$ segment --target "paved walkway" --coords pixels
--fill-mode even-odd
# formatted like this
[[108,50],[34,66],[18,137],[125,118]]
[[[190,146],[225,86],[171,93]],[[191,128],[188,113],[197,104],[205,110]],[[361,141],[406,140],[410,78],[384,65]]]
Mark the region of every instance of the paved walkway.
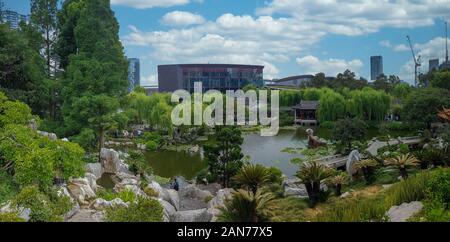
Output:
[[392,139],[388,141],[380,141],[376,140],[371,144],[369,146],[366,150],[369,154],[373,156],[377,156],[378,154],[378,150],[387,146],[392,145],[404,144],[411,145],[415,145],[420,143],[421,139],[418,137],[401,137],[403,138],[396,139]]

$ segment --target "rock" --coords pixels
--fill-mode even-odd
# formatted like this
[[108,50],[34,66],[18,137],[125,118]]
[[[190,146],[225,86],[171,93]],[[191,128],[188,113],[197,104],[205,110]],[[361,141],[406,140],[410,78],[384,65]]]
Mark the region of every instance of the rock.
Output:
[[350,192],[346,192],[342,194],[341,194],[340,198],[345,198],[350,196],[352,194]]
[[127,173],[131,174],[128,169],[128,165],[124,163],[124,161],[119,159],[119,153],[113,149],[109,149],[103,148],[100,153],[101,161],[102,168],[104,173],[108,173],[115,174],[122,172],[123,173]]
[[210,183],[212,184],[204,185],[197,185],[199,189],[206,191],[208,191],[214,196],[216,196],[218,192],[218,191],[222,189],[222,186],[220,184],[216,183]]
[[86,178],[80,178],[76,179],[72,179],[70,180],[68,186],[67,184],[67,188],[72,197],[74,197],[77,201],[79,203],[82,205],[87,205],[89,204],[88,200],[96,197],[96,195],[93,189],[91,188],[89,180]]
[[207,197],[213,198],[212,194],[208,191],[200,190],[197,186],[193,185],[189,185],[184,188],[180,190],[179,194],[180,200],[180,210],[196,210],[200,209],[205,208],[207,207],[206,200]]
[[200,147],[197,145],[196,145],[192,147],[187,150],[189,153],[198,153],[200,151]]
[[74,205],[70,211],[66,213],[63,217],[64,217],[64,221],[66,221],[73,217],[75,214],[79,212],[81,208],[78,203],[75,202]]
[[56,134],[52,133],[50,133],[43,131],[37,131],[38,134],[44,137],[46,137],[50,139],[51,140],[56,140],[58,139]]
[[409,203],[404,203],[399,206],[395,206],[391,207],[387,213],[390,222],[405,222],[410,218],[419,212],[423,209],[423,204],[420,202],[417,201]]
[[69,142],[69,139],[68,138],[67,138],[60,139],[64,142]]
[[107,201],[101,198],[99,198],[95,200],[90,207],[93,209],[98,210],[104,210],[108,208],[121,207],[128,207],[129,205],[129,204],[124,202],[119,198],[117,198],[111,201]]
[[232,198],[232,193],[233,189],[230,189],[226,188],[228,189],[223,189],[218,191],[216,196],[212,200],[208,202],[207,206],[208,210],[207,209],[208,213],[212,215],[212,220],[211,218],[212,223],[217,221],[217,217],[220,213],[220,212],[219,208],[224,207],[225,201]]
[[180,198],[178,192],[172,189],[168,190],[166,190],[166,191],[168,195],[168,201],[177,211],[180,210]]
[[0,214],[7,213],[16,213],[18,217],[24,219],[25,221],[29,221],[30,220],[30,216],[31,210],[28,208],[19,207],[19,208],[12,207],[12,205],[10,201],[8,201],[4,206],[0,208]]
[[69,219],[68,218],[67,222],[103,222],[105,217],[105,213],[102,211],[99,212],[99,211],[87,209],[81,209],[73,216]]
[[146,150],[146,146],[143,144],[137,144],[137,148],[141,150]]
[[171,222],[171,218],[173,217],[176,212],[176,209],[168,202],[164,200],[160,199],[158,200],[164,209],[164,222]]
[[206,208],[204,209],[195,210],[183,211],[179,211],[173,214],[170,221],[175,222],[210,222],[212,217],[212,215],[208,213]]
[[89,183],[89,185],[94,192],[97,192],[98,188],[97,180],[99,179],[93,174],[91,173],[87,173],[86,172],[85,177]]
[[286,187],[285,190],[284,196],[296,196],[300,198],[307,198],[308,196],[306,189],[307,188],[295,187]]
[[91,173],[91,174],[95,175],[95,176],[97,180],[100,179],[104,172],[103,173],[102,164],[100,163],[87,163],[85,167],[87,173]]

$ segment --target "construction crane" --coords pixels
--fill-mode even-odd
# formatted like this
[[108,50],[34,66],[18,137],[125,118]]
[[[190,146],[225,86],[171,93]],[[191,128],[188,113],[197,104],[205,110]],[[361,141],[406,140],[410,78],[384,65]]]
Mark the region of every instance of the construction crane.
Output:
[[415,83],[415,87],[419,86],[418,85],[418,73],[419,69],[421,66],[421,56],[419,55],[417,59],[414,51],[413,46],[411,42],[410,36],[408,34],[407,39],[412,53],[415,66],[415,77],[414,79]]

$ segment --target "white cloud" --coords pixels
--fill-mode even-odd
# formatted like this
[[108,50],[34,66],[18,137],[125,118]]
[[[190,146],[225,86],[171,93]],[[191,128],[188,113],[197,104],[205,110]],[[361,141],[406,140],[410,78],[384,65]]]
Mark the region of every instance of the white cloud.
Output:
[[158,84],[158,75],[150,75],[146,77],[142,77],[141,86],[157,86]]
[[380,46],[391,48],[392,46],[393,45],[389,42],[391,41],[385,40],[383,40],[379,42]]
[[348,69],[356,73],[360,71],[363,66],[362,60],[357,59],[349,61],[344,60],[340,59],[335,59],[331,58],[327,60],[321,60],[313,55],[309,55],[304,57],[296,59],[298,65],[302,68],[303,72],[301,73],[311,74],[315,74],[321,72],[325,73],[328,76],[335,76],[339,73],[343,73],[347,69]]
[[180,11],[174,11],[166,14],[162,17],[161,22],[161,23],[172,26],[181,26],[196,25],[201,24],[205,22],[205,19],[200,15],[188,12]]
[[400,44],[395,46],[394,45],[393,50],[397,52],[409,51],[410,49],[411,48],[404,44]]
[[398,27],[396,28],[428,26],[434,24],[434,19],[439,18],[450,18],[450,4],[448,0],[341,0],[318,0],[314,1],[306,0],[272,0],[263,7],[256,10],[257,14],[264,15],[284,14],[303,22],[312,22],[324,29],[328,29],[328,32],[347,35],[358,35],[377,32],[381,27]]
[[201,2],[204,0],[111,0],[111,4],[115,5],[119,5],[131,7],[141,9],[145,9],[159,7],[170,7],[179,5],[183,5],[187,4],[191,2]]
[[[419,71],[422,73],[427,73],[429,69],[429,59],[439,59],[441,64],[445,59],[445,38],[441,37],[437,37],[427,42],[422,44],[414,44],[414,48],[418,56],[420,56],[422,60],[422,66]],[[414,64],[413,59],[411,54],[411,59],[401,67],[400,74],[399,73],[400,78],[412,84],[414,83]]]

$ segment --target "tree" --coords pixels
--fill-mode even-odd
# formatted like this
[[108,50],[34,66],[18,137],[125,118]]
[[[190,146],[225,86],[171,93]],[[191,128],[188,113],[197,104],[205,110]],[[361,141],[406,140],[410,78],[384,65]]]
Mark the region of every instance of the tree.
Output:
[[335,195],[339,197],[340,197],[342,193],[341,192],[342,186],[348,183],[349,179],[348,174],[345,172],[341,172],[343,171],[339,172],[338,172],[331,177],[326,180],[326,183],[329,185],[333,186],[335,190]]
[[352,148],[352,142],[355,141],[360,140],[364,138],[367,132],[366,124],[362,120],[355,118],[354,119],[346,118],[347,119],[342,119],[336,122],[332,131],[331,138],[335,141],[347,148],[347,152],[350,152]]
[[274,211],[276,207],[274,200],[274,196],[270,193],[264,193],[260,191],[254,193],[244,190],[240,189],[237,191],[233,192],[233,196],[231,200],[227,200],[225,203],[225,207],[220,208],[220,213],[218,217],[218,221],[223,222],[266,222],[270,220],[270,218],[274,216]]
[[446,89],[450,91],[450,70],[444,69],[444,70],[436,72],[434,72],[432,78],[431,82],[431,86],[437,88],[441,88]]
[[444,107],[450,107],[450,91],[445,89],[433,88],[423,88],[414,91],[406,98],[403,109],[403,113],[402,115],[403,119],[412,123],[423,123],[429,129],[431,128],[431,124],[437,121],[437,113]]
[[339,73],[336,78],[336,79],[333,80],[332,85],[334,88],[339,89],[346,87],[352,90],[356,89],[360,89],[364,88],[367,84],[367,80],[361,79],[356,79],[356,77],[355,73],[347,69],[344,73]]
[[39,55],[40,45],[40,35],[33,29],[21,23],[21,28],[17,31],[9,29],[7,25],[0,24],[0,91],[2,91],[10,98],[14,100],[19,100],[28,104],[36,114],[42,114],[45,106],[46,92],[44,87],[45,73],[45,67],[43,58]]
[[405,154],[394,158],[391,158],[385,161],[386,165],[391,166],[397,167],[398,168],[403,179],[407,179],[408,175],[407,168],[412,167],[416,167],[420,165],[420,161],[416,158],[413,156],[409,154]]
[[164,209],[158,201],[154,199],[146,199],[142,197],[138,197],[135,201],[131,201],[129,207],[118,207],[108,208],[106,211],[106,220],[110,222],[163,222]]
[[358,171],[361,170],[363,171],[363,175],[365,179],[367,184],[369,184],[372,182],[373,178],[373,169],[378,165],[377,161],[376,161],[372,159],[364,159],[366,160],[361,160],[357,162],[353,165],[353,169]]
[[374,88],[378,90],[384,90],[386,92],[390,92],[391,90],[391,85],[388,80],[387,76],[383,74],[381,74],[373,83]]
[[[114,117],[119,107],[119,99],[125,95],[127,88],[127,62],[123,53],[123,49],[118,36],[119,26],[110,7],[109,1],[94,0],[86,1],[70,1],[63,6],[63,13],[69,13],[69,17],[73,17],[72,13],[78,16],[75,27],[73,21],[62,26],[65,36],[74,36],[76,45],[76,53],[70,55],[62,92],[64,101],[62,109],[68,136],[76,135],[84,128],[90,128],[96,132],[99,150],[104,144],[106,132],[117,125]],[[65,50],[73,48],[72,44],[64,42],[58,48]]]
[[236,127],[216,127],[216,140],[212,143],[204,145],[205,156],[209,164],[209,168],[210,172],[220,179],[224,187],[228,187],[230,178],[237,174],[237,173],[241,168],[243,164],[242,160],[243,156],[240,145],[241,146],[243,142],[243,138],[241,136],[241,131]]
[[54,52],[54,46],[58,34],[57,31],[57,14],[58,0],[31,0],[31,14],[30,21],[33,26],[35,26],[44,37],[44,56],[46,59],[47,72],[48,78],[56,73],[51,73],[56,69],[52,62],[56,62],[53,56]]
[[308,195],[310,202],[310,207],[315,207],[319,200],[320,193],[322,192],[321,187],[321,182],[333,175],[333,170],[329,168],[322,164],[312,161],[301,164],[300,168],[296,175],[301,181],[305,185]]
[[401,83],[394,86],[392,94],[397,98],[403,100],[411,93],[413,89],[409,84],[405,83]]
[[267,168],[259,164],[256,165],[252,164],[247,164],[242,167],[242,168],[234,178],[235,181],[255,194],[258,190],[261,187],[268,183],[270,179],[270,176]]

